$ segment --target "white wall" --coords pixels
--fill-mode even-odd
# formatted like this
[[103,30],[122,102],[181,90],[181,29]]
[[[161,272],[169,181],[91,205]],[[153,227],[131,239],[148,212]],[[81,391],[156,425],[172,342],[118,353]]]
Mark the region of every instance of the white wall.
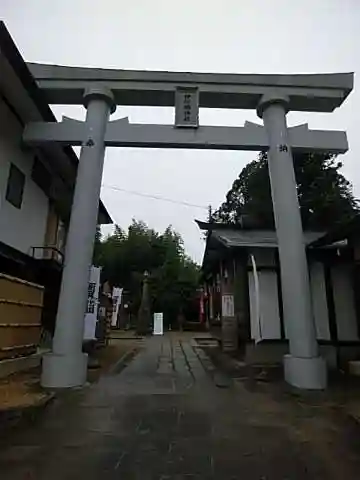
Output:
[[253,255],[256,263],[259,286],[259,295],[260,325],[257,316],[256,307],[255,281],[253,272],[249,272],[249,295],[250,301],[251,339],[281,339],[280,315],[279,308],[278,292],[277,275],[276,271],[266,270],[261,270],[261,267],[276,267],[275,248],[266,248],[254,247],[249,250],[249,256],[248,265],[252,267],[251,256]]
[[324,268],[323,264],[319,262],[310,263],[309,272],[310,270],[310,282],[312,301],[313,312],[315,320],[316,333],[319,340],[330,340],[330,334],[327,301]]
[[339,265],[332,267],[331,272],[337,326],[338,340],[347,341],[359,340],[356,318],[353,285],[352,286],[350,266],[345,265]]
[[[256,340],[260,337],[264,339],[279,339],[281,330],[278,303],[278,294],[276,272],[269,270],[258,270],[260,310],[260,326],[256,313],[255,281],[253,272],[248,272],[249,284],[250,313],[251,325],[251,338]],[[352,341],[359,340],[350,267],[345,265],[338,265],[331,268],[331,276],[333,288],[338,337],[339,341]],[[310,264],[310,281],[313,311],[315,320],[316,331],[318,340],[330,340],[330,334],[324,270],[323,264],[319,262]],[[267,265],[271,262],[270,257],[263,251],[260,256],[255,248],[253,252],[258,267]],[[285,338],[288,338],[287,332],[286,319],[284,319]]]
[[280,339],[281,337],[280,317],[279,310],[278,298],[277,275],[275,271],[261,270],[263,271],[258,271],[259,287],[259,296],[260,324],[257,316],[256,307],[256,299],[254,274],[252,272],[248,272],[249,278],[250,316],[251,324],[251,339]]
[[[0,241],[1,241],[26,254],[30,254],[30,247],[35,246],[43,246],[49,205],[48,198],[38,186],[31,179],[31,174],[34,155],[20,147],[22,127],[4,102],[0,98]],[[11,163],[15,164],[26,176],[22,206],[19,210],[5,199],[8,176]]]

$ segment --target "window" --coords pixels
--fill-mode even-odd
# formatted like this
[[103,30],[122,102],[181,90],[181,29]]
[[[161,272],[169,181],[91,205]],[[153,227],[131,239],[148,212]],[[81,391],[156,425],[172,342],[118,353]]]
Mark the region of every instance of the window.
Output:
[[10,203],[15,207],[19,209],[21,208],[25,183],[25,175],[18,167],[11,163],[9,174],[6,193],[6,200]]

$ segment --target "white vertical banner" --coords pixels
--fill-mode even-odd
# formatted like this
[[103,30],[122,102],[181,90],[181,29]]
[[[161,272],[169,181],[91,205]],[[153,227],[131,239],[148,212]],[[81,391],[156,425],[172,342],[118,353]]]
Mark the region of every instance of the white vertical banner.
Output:
[[153,316],[153,324],[154,322],[153,331],[153,335],[163,335],[163,314],[162,312],[160,313],[154,313]]
[[92,340],[96,339],[95,334],[96,328],[99,299],[100,283],[101,267],[91,266],[90,277],[89,279],[87,304],[84,323],[84,334],[83,336],[84,340]]
[[111,326],[115,327],[117,324],[118,315],[120,306],[121,305],[123,288],[119,288],[115,287],[114,286],[112,296],[113,310],[111,322]]

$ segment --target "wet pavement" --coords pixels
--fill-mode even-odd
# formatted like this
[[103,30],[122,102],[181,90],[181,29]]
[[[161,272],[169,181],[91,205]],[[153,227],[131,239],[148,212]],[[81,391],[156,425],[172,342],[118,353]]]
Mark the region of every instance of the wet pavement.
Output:
[[278,480],[360,478],[359,444],[353,442],[354,435],[349,433],[352,428],[337,417],[330,418],[328,412],[277,399],[265,391],[250,391],[240,382],[220,384],[229,388],[218,388],[213,368],[204,354],[195,346],[191,336],[186,334],[150,338],[145,341],[143,349],[126,369],[103,376],[98,383],[69,394],[61,395],[35,423],[2,436],[0,446],[0,476],[1,480],[58,479],[158,479],[211,479]]

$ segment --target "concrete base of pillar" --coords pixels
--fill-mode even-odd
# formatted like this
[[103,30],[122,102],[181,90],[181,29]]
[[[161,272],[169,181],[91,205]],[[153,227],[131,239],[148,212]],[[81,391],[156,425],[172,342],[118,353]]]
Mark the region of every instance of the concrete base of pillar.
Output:
[[321,357],[303,358],[295,357],[289,354],[283,356],[284,368],[284,374],[286,382],[293,386],[301,389],[318,390],[326,389],[327,384],[327,369],[325,360]]
[[41,385],[46,388],[70,388],[84,385],[86,381],[87,373],[88,354],[83,353],[68,355],[62,355],[50,353],[43,356]]

